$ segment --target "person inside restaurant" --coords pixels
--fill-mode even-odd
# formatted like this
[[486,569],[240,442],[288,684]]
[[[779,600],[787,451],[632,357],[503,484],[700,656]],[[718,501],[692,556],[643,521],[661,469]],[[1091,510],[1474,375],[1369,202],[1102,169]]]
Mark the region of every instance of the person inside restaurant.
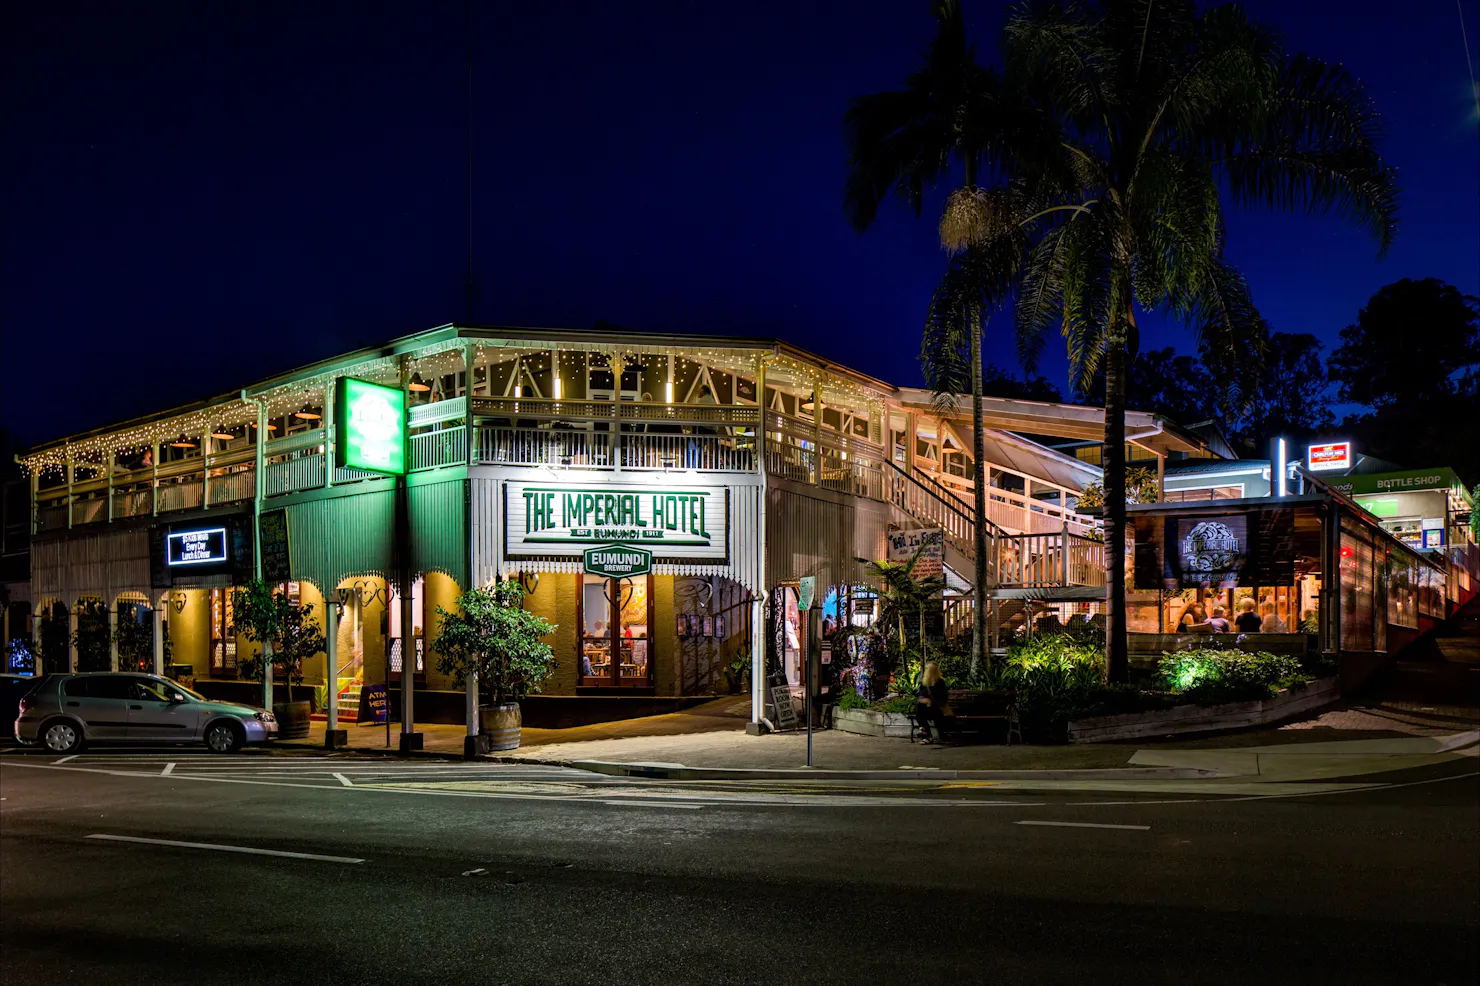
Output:
[[1235,622],[1235,627],[1238,633],[1261,633],[1262,620],[1256,611],[1256,605],[1253,599],[1246,597],[1239,602],[1240,613]]

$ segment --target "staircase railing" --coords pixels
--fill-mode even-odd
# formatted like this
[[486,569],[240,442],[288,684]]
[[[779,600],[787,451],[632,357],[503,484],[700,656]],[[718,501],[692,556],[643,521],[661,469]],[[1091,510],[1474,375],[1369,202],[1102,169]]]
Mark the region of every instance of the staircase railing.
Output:
[[893,463],[888,461],[888,492],[890,501],[924,525],[941,528],[947,542],[968,557],[974,559],[974,521],[972,517],[947,500],[945,496],[928,486]]

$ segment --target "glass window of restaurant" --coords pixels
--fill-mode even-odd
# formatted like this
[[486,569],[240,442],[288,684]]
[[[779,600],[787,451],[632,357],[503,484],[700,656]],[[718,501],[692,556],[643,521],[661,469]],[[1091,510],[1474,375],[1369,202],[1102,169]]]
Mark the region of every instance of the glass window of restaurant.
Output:
[[651,575],[618,580],[587,574],[581,576],[582,582],[580,601],[582,631],[579,681],[582,686],[645,687],[652,685],[651,624],[652,602]]
[[1375,576],[1373,550],[1368,533],[1351,526],[1344,526],[1341,533],[1340,550],[1341,624],[1341,650],[1367,652],[1375,650],[1373,610]]

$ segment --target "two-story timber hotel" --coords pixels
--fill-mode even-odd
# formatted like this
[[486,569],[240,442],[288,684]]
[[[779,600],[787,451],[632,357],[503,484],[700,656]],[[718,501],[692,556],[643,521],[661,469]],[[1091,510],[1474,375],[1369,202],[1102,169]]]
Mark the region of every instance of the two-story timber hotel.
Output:
[[[304,667],[304,684],[339,696],[340,714],[352,720],[361,687],[402,681],[402,661],[413,654],[416,719],[462,721],[461,687],[438,673],[429,649],[438,632],[437,608],[451,608],[463,588],[515,576],[529,589],[525,606],[559,625],[551,641],[560,666],[541,696],[526,703],[526,723],[554,725],[666,710],[698,697],[750,690],[754,718],[765,716],[766,678],[802,681],[798,580],[813,576],[839,621],[867,620],[875,603],[859,560],[887,558],[886,532],[937,527],[945,536],[946,630],[967,627],[974,598],[988,599],[994,636],[1051,607],[1062,617],[1095,609],[1105,590],[1101,545],[1074,504],[1086,485],[1100,480],[1097,458],[1057,450],[1027,435],[1097,443],[1104,431],[1098,408],[995,399],[985,401],[992,584],[972,592],[971,407],[942,416],[924,391],[899,388],[773,340],[449,325],[299,369],[217,398],[55,441],[20,457],[32,484],[31,598],[7,614],[12,638],[23,617],[43,614],[71,625],[65,666],[78,667],[78,613],[105,608],[109,622],[153,619],[156,666],[223,697],[251,697],[237,671],[253,646],[232,633],[231,588],[259,572],[322,615],[331,600],[334,669],[323,654]],[[394,388],[405,405],[404,480],[346,466],[333,410],[360,381]],[[1127,439],[1168,483],[1167,463],[1192,466],[1177,501],[1253,496],[1221,470],[1185,460],[1222,458],[1218,442],[1152,415],[1129,412]],[[397,557],[397,482],[405,482],[407,557]],[[1306,597],[1293,588],[1281,597],[1293,624]],[[1164,631],[1176,612],[1152,614],[1147,631]],[[409,570],[410,606],[398,597],[401,564]],[[386,423],[370,414],[357,441]],[[40,646],[43,620],[30,619],[26,628]],[[588,548],[615,546],[592,563]],[[116,643],[101,668],[118,667]]]

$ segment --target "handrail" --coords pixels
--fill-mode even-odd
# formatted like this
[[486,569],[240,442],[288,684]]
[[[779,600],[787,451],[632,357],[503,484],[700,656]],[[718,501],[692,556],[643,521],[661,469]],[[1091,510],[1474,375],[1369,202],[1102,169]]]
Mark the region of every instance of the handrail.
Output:
[[[907,472],[890,460],[886,459],[891,468],[916,484],[942,502],[947,508],[956,512],[970,523],[974,523],[974,517],[963,509],[964,504],[958,506],[960,499],[946,487],[927,476],[917,476]],[[984,521],[989,534],[995,537],[1012,537],[1007,531],[985,516]]]
[[326,440],[326,428],[320,427],[302,433],[271,440],[266,443],[263,451],[265,456],[269,457],[325,444]]

